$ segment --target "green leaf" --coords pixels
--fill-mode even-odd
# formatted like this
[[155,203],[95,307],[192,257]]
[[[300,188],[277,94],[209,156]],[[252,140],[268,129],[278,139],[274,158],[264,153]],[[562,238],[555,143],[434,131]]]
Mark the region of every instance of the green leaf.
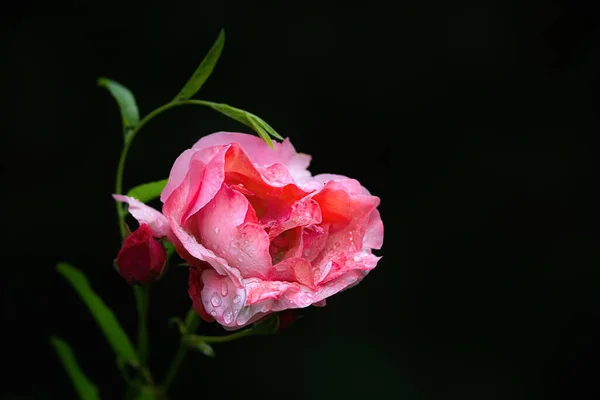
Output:
[[269,134],[277,139],[282,140],[283,142],[284,138],[280,135],[265,121],[258,117],[259,116],[252,115],[258,124],[260,124],[262,128],[266,130]]
[[164,179],[159,181],[151,182],[139,185],[133,188],[128,191],[127,196],[132,197],[144,203],[151,201],[159,197],[162,191],[166,185],[169,179]]
[[100,399],[97,388],[85,375],[80,368],[74,355],[69,345],[58,337],[52,336],[50,339],[50,343],[55,349],[60,359],[62,364],[70,378],[80,399],[85,400],[91,400]]
[[269,316],[255,323],[252,329],[252,333],[256,335],[268,335],[277,333],[279,326],[279,315],[276,313],[274,313]]
[[181,318],[177,317],[171,317],[169,320],[169,324],[171,325],[175,325],[178,329],[181,335],[186,335],[187,331],[187,328]]
[[269,135],[270,135],[280,140],[284,140],[272,127],[259,117],[251,113],[225,104],[208,102],[203,101],[206,105],[219,112],[251,128],[273,149],[273,144]]
[[135,366],[139,365],[138,359],[131,343],[113,313],[104,303],[96,293],[92,290],[86,277],[80,270],[66,263],[58,263],[57,268],[58,272],[62,274],[76,291],[89,309],[117,357],[130,363]]
[[225,34],[224,30],[221,30],[217,39],[194,73],[189,79],[183,88],[173,101],[179,101],[191,98],[204,84],[211,74],[221,55],[225,42]]
[[162,393],[161,393],[160,389],[152,387],[153,386],[142,386],[137,394],[135,398],[135,400],[151,400],[161,398]]
[[126,87],[115,81],[102,77],[97,80],[98,85],[107,89],[115,99],[117,101],[120,111],[122,119],[122,123],[125,130],[125,139],[127,140],[129,130],[135,127],[139,122],[139,111],[134,97],[131,91]]
[[199,336],[195,335],[182,335],[182,340],[186,346],[197,350],[201,352],[205,355],[209,357],[215,357],[215,353],[212,347]]

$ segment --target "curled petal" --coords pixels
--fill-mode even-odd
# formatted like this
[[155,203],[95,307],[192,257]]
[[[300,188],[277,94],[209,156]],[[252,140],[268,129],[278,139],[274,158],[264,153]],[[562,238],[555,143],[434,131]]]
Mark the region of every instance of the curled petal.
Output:
[[161,213],[153,208],[148,206],[136,199],[128,196],[114,194],[113,197],[116,201],[127,203],[129,213],[141,224],[146,224],[151,229],[154,236],[157,237],[165,237],[170,236],[171,232],[167,218]]
[[371,213],[366,227],[365,234],[363,238],[363,247],[367,248],[376,249],[381,249],[383,243],[384,231],[384,227],[378,210],[374,209]]

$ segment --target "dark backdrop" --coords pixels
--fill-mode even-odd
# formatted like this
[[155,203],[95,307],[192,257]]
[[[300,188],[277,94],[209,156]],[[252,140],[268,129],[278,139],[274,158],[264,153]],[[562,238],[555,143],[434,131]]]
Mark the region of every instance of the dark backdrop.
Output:
[[[54,264],[63,259],[81,268],[133,338],[135,329],[134,297],[110,265],[119,245],[111,193],[121,139],[118,110],[109,95],[94,84],[98,76],[108,76],[132,88],[143,114],[172,99],[208,49],[222,26],[227,30],[227,43],[220,63],[198,97],[241,107],[263,117],[302,151],[313,154],[312,171],[338,173],[355,177],[383,200],[380,208],[387,232],[380,264],[358,287],[331,298],[326,308],[304,310],[305,317],[279,335],[216,345],[216,360],[192,353],[173,388],[173,398],[329,399],[333,398],[414,399],[599,399],[600,316],[597,176],[592,173],[599,129],[598,78],[600,70],[599,7],[592,1],[470,1],[334,2],[72,1],[3,5],[1,30],[2,158],[3,243],[2,283],[2,391],[13,398],[74,398],[74,392],[47,339],[52,333],[69,341],[87,375],[100,386],[102,398],[118,398],[124,387],[110,350],[84,306],[55,271]],[[146,126],[132,148],[125,175],[125,187],[166,177],[176,156],[202,136],[219,130],[247,130],[241,125],[205,108],[173,109]],[[166,320],[187,311],[186,270],[174,270],[153,289],[150,316],[152,370],[160,377],[174,352],[177,336]],[[221,332],[205,325],[205,332]]]

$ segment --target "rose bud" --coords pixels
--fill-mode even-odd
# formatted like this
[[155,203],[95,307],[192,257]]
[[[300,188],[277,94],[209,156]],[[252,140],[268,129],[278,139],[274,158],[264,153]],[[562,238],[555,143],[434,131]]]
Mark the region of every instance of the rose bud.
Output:
[[116,262],[120,275],[124,278],[131,284],[146,284],[156,280],[161,274],[166,263],[166,252],[161,242],[154,239],[152,231],[148,225],[142,224],[139,228],[126,238],[117,256]]

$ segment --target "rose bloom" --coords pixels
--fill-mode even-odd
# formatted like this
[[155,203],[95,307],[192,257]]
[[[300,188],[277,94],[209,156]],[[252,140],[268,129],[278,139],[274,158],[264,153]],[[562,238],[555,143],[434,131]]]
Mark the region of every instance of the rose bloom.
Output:
[[288,138],[271,149],[261,138],[249,134],[219,132],[202,138],[191,148],[181,153],[172,167],[167,185],[161,193],[162,213],[126,196],[114,196],[117,200],[129,203],[129,212],[141,223],[148,224],[155,237],[164,237],[173,242],[179,255],[190,264],[189,294],[196,312],[207,321],[215,320],[228,329],[236,329],[254,322],[270,313],[290,309],[325,305],[325,299],[360,282],[381,258],[372,254],[372,250],[381,248],[383,240],[383,224],[376,208],[380,202],[379,198],[370,194],[358,181],[339,175],[324,174],[313,176],[307,169],[311,156],[297,153]]

